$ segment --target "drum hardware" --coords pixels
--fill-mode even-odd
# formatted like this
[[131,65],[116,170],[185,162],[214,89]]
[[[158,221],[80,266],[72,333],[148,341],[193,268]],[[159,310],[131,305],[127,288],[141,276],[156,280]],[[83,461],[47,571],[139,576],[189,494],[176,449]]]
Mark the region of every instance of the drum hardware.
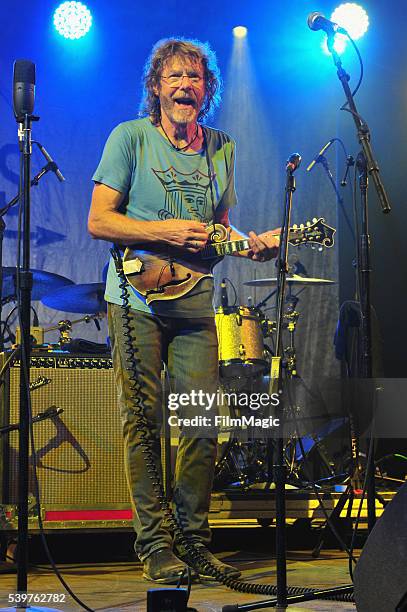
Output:
[[299,298],[291,293],[291,287],[289,287],[289,292],[285,299],[286,307],[286,311],[283,316],[286,329],[288,330],[290,342],[289,346],[284,349],[283,367],[285,367],[290,377],[294,377],[297,376],[296,363],[295,336],[295,332],[300,313],[295,309],[298,302]]
[[[33,281],[31,300],[34,301],[40,300],[49,293],[69,285],[73,285],[73,281],[63,276],[42,270],[30,269]],[[2,280],[0,295],[1,295],[1,309],[8,304],[17,301],[17,268],[13,267],[3,267],[1,272]],[[5,322],[1,321],[2,328],[1,330],[0,345],[2,346],[9,341],[13,344],[20,344],[20,329],[16,328],[16,339],[11,332],[10,328],[7,324],[11,315],[15,309],[8,313]],[[30,329],[31,340],[33,344],[40,345],[43,341],[43,332],[41,327],[35,323]],[[7,331],[8,333],[8,338],[4,338]],[[34,319],[37,316],[34,310]]]
[[[260,482],[266,479],[266,465],[265,460],[266,454],[266,450],[263,439],[256,438],[242,439],[241,433],[234,427],[224,429],[220,429],[218,442],[223,444],[218,446],[221,451],[216,463],[214,481],[214,490],[221,490],[232,487],[237,489],[246,490],[253,484]],[[242,411],[233,404],[227,406],[228,412],[233,419]],[[222,434],[228,434],[228,439],[224,440]],[[223,387],[227,391],[228,387]]]
[[[87,323],[94,321],[96,326],[100,330],[99,320],[103,319],[103,313],[97,313],[92,315],[87,315],[79,319],[73,321],[67,320],[61,320],[55,325],[46,328],[40,327],[31,327],[32,347],[39,350],[44,349],[48,350],[52,347],[53,350],[69,350],[69,345],[73,342],[70,333],[74,325],[83,322]],[[56,330],[60,331],[60,336],[58,342],[53,344],[44,343],[44,334]],[[16,348],[20,343],[20,328],[16,327],[16,341],[12,348]]]
[[[269,387],[262,380],[273,352],[263,340],[273,337],[277,323],[268,319],[261,309],[273,295],[274,291],[256,306],[217,308],[216,319],[219,341],[219,354],[220,374],[223,386],[231,391],[256,390]],[[268,480],[267,469],[267,438],[242,440],[237,431],[232,431],[227,444],[217,465],[215,482],[217,487],[230,486],[248,489],[256,483]],[[297,309],[299,294],[310,285],[327,286],[335,283],[328,279],[311,278],[294,275],[287,278],[288,290],[285,299],[285,307],[283,315],[283,328],[287,330],[289,337],[288,345],[284,349],[283,365],[289,378],[298,378],[296,355],[295,336],[300,313]],[[299,456],[298,451],[299,444],[297,435],[293,434],[284,446],[284,459],[287,470],[289,485],[299,489],[310,485],[303,469],[307,457]],[[332,461],[321,443],[322,438],[317,434],[313,436],[306,436],[300,440],[312,438],[312,452],[326,478],[321,480],[332,482],[343,478],[336,473]],[[273,286],[278,279],[271,278],[245,282],[246,285],[259,286]],[[302,288],[295,295],[292,291],[294,287]],[[251,334],[245,334],[250,329]]]
[[88,323],[94,321],[99,330],[100,326],[97,320],[101,320],[103,316],[100,312],[92,315],[87,315],[81,318],[77,319],[73,321],[67,320],[62,320],[58,322],[58,324],[44,329],[45,333],[50,331],[59,330],[60,334],[58,345],[62,348],[67,345],[71,343],[72,339],[70,335],[73,325],[83,322]]
[[272,321],[266,317],[265,316],[261,322],[261,327],[262,333],[264,338],[272,337],[276,329],[276,325],[275,321]]

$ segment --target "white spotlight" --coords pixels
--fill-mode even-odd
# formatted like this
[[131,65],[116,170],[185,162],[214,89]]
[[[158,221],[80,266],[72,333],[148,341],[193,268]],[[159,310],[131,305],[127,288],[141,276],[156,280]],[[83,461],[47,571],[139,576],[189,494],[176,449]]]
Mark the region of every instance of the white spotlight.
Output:
[[367,31],[369,24],[369,19],[367,13],[359,4],[349,3],[342,4],[335,9],[331,16],[331,20],[346,29],[351,37],[356,40],[362,37]]
[[246,27],[244,26],[237,26],[233,28],[233,35],[237,38],[245,38],[247,35],[248,31]]

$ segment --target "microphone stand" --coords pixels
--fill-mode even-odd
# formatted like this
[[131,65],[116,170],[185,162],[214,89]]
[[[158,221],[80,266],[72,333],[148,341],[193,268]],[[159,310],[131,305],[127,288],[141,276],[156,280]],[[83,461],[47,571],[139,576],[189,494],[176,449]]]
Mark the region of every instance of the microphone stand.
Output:
[[[285,492],[286,480],[286,469],[284,453],[283,398],[282,360],[283,356],[282,335],[286,278],[289,270],[288,263],[288,248],[289,232],[291,225],[291,215],[293,194],[296,188],[295,183],[294,172],[301,162],[300,156],[296,154],[289,158],[286,168],[286,182],[284,212],[280,235],[280,243],[277,264],[277,301],[275,355],[272,359],[270,375],[269,394],[278,393],[281,399],[276,409],[276,415],[279,419],[280,429],[277,439],[274,457],[273,474],[275,485],[276,529],[276,561],[277,599],[272,601],[276,606],[276,610],[284,611],[287,607],[286,515],[286,496]],[[267,607],[267,601],[254,604],[246,604],[241,608],[254,609],[261,607]],[[271,444],[267,444],[268,464],[270,465]],[[239,605],[236,609],[240,609]]]
[[288,248],[289,232],[291,225],[291,217],[293,194],[296,188],[295,183],[294,172],[300,163],[301,159],[298,155],[298,161],[296,165],[288,162],[286,168],[286,181],[284,213],[280,236],[280,242],[277,266],[277,297],[275,355],[272,359],[269,388],[269,395],[280,393],[280,401],[276,410],[276,414],[280,420],[280,429],[275,450],[276,462],[274,467],[276,518],[276,548],[277,610],[285,610],[287,606],[287,579],[286,556],[286,496],[285,492],[286,476],[286,467],[284,458],[283,397],[282,362],[283,356],[282,335],[286,281],[288,270]]
[[[296,189],[294,173],[300,164],[301,158],[297,153],[289,157],[286,168],[286,179],[285,198],[283,222],[281,226],[279,251],[277,261],[277,300],[275,354],[272,358],[270,374],[269,394],[278,393],[280,397],[280,401],[276,408],[276,415],[279,419],[280,427],[275,450],[275,459],[273,476],[275,485],[276,529],[276,599],[264,600],[246,604],[222,607],[225,612],[245,611],[273,607],[282,612],[290,605],[327,596],[342,595],[353,593],[353,585],[349,585],[301,594],[288,596],[287,581],[286,528],[286,469],[284,453],[284,403],[282,367],[283,354],[282,337],[286,283],[286,278],[289,270],[288,257],[289,232],[291,225],[291,215],[293,194]],[[271,452],[271,445],[268,443],[267,452]]]
[[20,394],[19,433],[18,506],[18,538],[17,561],[17,592],[27,593],[28,555],[28,505],[29,437],[30,412],[29,397],[30,367],[30,326],[32,275],[30,271],[30,175],[32,147],[31,140],[31,124],[33,117],[26,113],[23,118],[22,127],[19,131],[22,160],[22,177],[23,192],[22,197],[23,234],[22,269],[19,273],[20,291],[19,295],[21,310],[20,316],[21,336]]
[[[368,126],[358,113],[349,84],[349,76],[344,69],[338,53],[334,50],[334,34],[329,34],[327,44],[337,70],[337,75],[341,83],[355,124],[358,140],[362,148],[357,158],[357,167],[359,171],[359,183],[362,209],[361,214],[361,232],[359,238],[359,246],[357,258],[357,267],[359,276],[360,292],[359,298],[361,318],[361,379],[372,379],[371,301],[370,296],[370,279],[371,275],[370,258],[370,242],[368,230],[368,174],[372,178],[381,208],[383,213],[390,213],[391,207],[385,189],[380,177],[378,164],[374,157],[370,141],[370,131]],[[375,478],[374,453],[370,453],[370,460],[366,467],[368,519],[368,529],[370,533],[373,528],[376,520],[375,503]]]

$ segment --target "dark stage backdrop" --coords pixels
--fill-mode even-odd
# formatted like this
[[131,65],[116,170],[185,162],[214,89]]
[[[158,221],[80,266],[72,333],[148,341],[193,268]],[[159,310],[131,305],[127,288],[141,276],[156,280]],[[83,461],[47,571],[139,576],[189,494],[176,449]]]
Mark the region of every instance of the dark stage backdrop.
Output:
[[[136,116],[141,93],[140,80],[144,61],[152,46],[159,38],[176,34],[208,40],[217,53],[224,78],[224,95],[221,109],[207,123],[228,131],[237,141],[237,182],[239,205],[232,215],[232,223],[244,231],[265,229],[278,226],[282,217],[286,158],[296,150],[303,156],[294,197],[293,222],[298,223],[323,215],[328,223],[338,226],[338,211],[334,191],[319,165],[309,175],[304,169],[323,144],[336,135],[343,137],[349,153],[356,154],[358,150],[350,116],[338,110],[344,98],[331,59],[321,53],[322,34],[309,31],[305,20],[312,9],[329,14],[335,5],[323,0],[312,6],[299,0],[287,4],[278,2],[219,2],[213,5],[197,0],[181,6],[173,0],[134,3],[127,0],[112,4],[104,0],[88,4],[94,15],[94,27],[87,38],[77,43],[64,41],[53,29],[51,16],[56,5],[48,0],[33,4],[24,0],[17,11],[11,0],[4,0],[3,7],[2,51],[0,61],[0,207],[15,195],[18,184],[18,155],[16,127],[12,110],[12,66],[14,59],[27,58],[37,63],[37,87],[35,111],[42,119],[33,125],[33,134],[54,156],[68,180],[62,185],[50,174],[32,192],[32,267],[65,275],[77,283],[99,282],[108,254],[109,244],[91,240],[85,227],[92,188],[91,178],[108,134],[117,123]],[[405,261],[403,175],[406,156],[404,107],[406,96],[406,82],[400,58],[406,56],[407,41],[395,37],[380,1],[363,3],[371,16],[371,29],[360,45],[365,62],[366,75],[358,99],[360,110],[371,126],[374,144],[394,207],[392,217],[385,219],[379,211],[372,187],[370,207],[374,270],[375,275],[373,296],[386,342],[385,353],[389,374],[403,375],[403,317],[405,298]],[[338,369],[333,350],[333,340],[340,299],[353,297],[352,244],[340,213],[341,234],[337,235],[336,248],[323,252],[291,248],[289,261],[297,270],[310,276],[333,279],[337,284],[327,288],[308,288],[299,295],[298,370],[308,379],[334,375]],[[244,280],[276,276],[274,263],[254,264],[230,258],[218,267],[216,277],[228,276],[236,286],[239,304],[259,302],[267,292],[243,286]],[[16,257],[17,210],[8,213],[3,265],[14,265]],[[51,325],[61,319],[80,316],[55,311],[36,303],[42,327]],[[99,333],[92,324],[75,326],[73,336],[104,342],[107,333],[105,325]],[[249,26],[247,51],[233,50],[232,27],[238,24]],[[334,176],[343,172],[344,158],[341,149],[333,147],[327,156]],[[359,67],[351,52],[342,59],[355,84]],[[406,20],[403,8],[392,7],[392,19],[400,32]],[[33,173],[40,168],[44,160],[35,148],[33,155]],[[345,195],[345,206],[352,217],[350,191]],[[268,303],[270,318],[274,319],[273,300]],[[56,335],[49,334],[47,340],[55,341]]]

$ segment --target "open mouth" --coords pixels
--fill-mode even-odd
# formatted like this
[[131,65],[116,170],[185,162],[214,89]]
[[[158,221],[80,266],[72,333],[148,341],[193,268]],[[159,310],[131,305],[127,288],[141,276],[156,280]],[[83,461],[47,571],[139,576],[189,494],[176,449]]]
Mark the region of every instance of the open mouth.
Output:
[[174,99],[175,102],[178,106],[183,107],[195,107],[195,101],[191,98],[183,97],[185,98],[178,98]]

